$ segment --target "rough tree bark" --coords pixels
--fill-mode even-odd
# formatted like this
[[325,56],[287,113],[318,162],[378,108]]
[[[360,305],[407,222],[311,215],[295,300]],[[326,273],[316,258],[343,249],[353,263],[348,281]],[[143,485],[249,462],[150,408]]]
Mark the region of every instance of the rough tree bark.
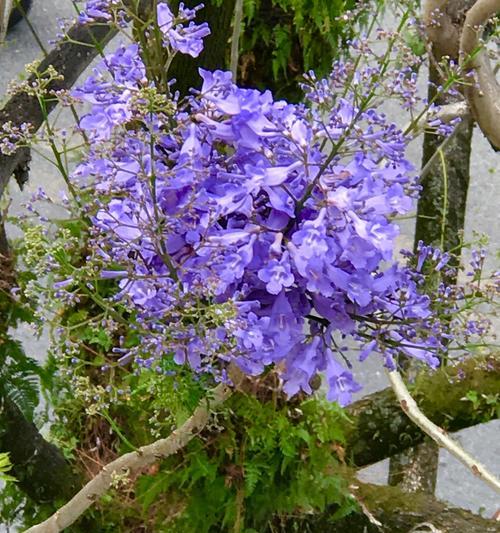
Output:
[[0,399],[0,450],[10,453],[10,459],[13,465],[12,473],[17,480],[19,486],[29,498],[38,503],[51,502],[70,498],[81,484],[81,480],[73,471],[71,467],[57,447],[43,439],[35,425],[24,418],[22,413],[14,402],[5,397]]
[[[417,218],[415,230],[415,250],[419,241],[439,247],[444,251],[453,249],[458,255],[464,229],[466,204],[470,176],[469,172],[473,123],[471,117],[464,117],[450,140],[443,149],[444,169],[441,158],[437,158],[421,181],[422,189],[417,208]],[[428,100],[434,100],[439,105],[445,105],[457,102],[456,98],[448,96],[436,97],[436,88],[442,85],[443,80],[436,64],[444,58],[448,57],[458,63],[459,38],[467,10],[475,0],[428,0],[424,8],[424,17],[432,55],[429,67],[429,79]],[[389,470],[389,485],[397,485],[409,492],[424,491],[433,494],[436,486],[439,455],[437,444],[427,438],[424,443],[415,448],[410,448],[403,454],[391,458]],[[444,141],[443,137],[428,132],[424,133],[422,168],[429,162]],[[405,361],[402,366],[410,366],[411,362]]]

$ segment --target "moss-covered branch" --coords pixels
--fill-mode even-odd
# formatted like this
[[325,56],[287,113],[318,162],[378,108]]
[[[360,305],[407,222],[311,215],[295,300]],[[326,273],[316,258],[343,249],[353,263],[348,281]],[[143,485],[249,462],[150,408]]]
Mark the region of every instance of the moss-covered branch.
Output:
[[347,516],[339,521],[333,521],[334,513],[333,509],[321,514],[285,520],[273,525],[272,532],[277,533],[290,533],[299,531],[303,533],[343,533],[348,531],[370,533],[404,533],[412,531],[437,531],[441,533],[498,533],[499,526],[497,521],[484,518],[462,509],[454,508],[446,503],[436,500],[433,496],[422,493],[409,495],[398,488],[358,483],[353,493],[358,500],[371,515],[371,519],[365,514],[361,512]]
[[[500,387],[500,361],[498,356],[480,360],[472,358],[456,367],[444,368],[432,374],[422,374],[410,391],[422,410],[433,422],[451,432],[460,430],[497,417],[499,413],[484,401],[479,403],[463,399],[471,391],[478,391],[478,397],[497,394]],[[374,393],[351,405],[348,410],[352,423],[347,429],[347,454],[356,466],[361,467],[377,462],[424,441],[424,433],[408,419],[398,403],[391,388]]]
[[12,473],[16,478],[20,488],[35,502],[49,502],[71,497],[80,485],[80,481],[64,458],[61,452],[52,444],[45,441],[34,424],[26,419],[16,404],[6,397],[2,397],[0,401],[0,450],[10,452],[10,458],[13,465]]
[[[57,91],[71,88],[80,75],[109,40],[117,31],[109,25],[84,26],[76,24],[67,32],[70,40],[61,43],[55,47],[39,65],[38,72],[43,74],[51,64],[64,79],[54,80],[47,89]],[[37,97],[20,92],[12,96],[0,111],[0,126],[10,122],[15,126],[20,126],[24,123],[30,123],[33,131],[37,131],[44,122],[44,116]],[[21,186],[27,180],[28,166],[30,159],[30,152],[28,148],[21,148],[9,155],[0,154],[0,197],[13,174]],[[53,111],[59,101],[55,98],[47,99],[46,106],[47,112]]]

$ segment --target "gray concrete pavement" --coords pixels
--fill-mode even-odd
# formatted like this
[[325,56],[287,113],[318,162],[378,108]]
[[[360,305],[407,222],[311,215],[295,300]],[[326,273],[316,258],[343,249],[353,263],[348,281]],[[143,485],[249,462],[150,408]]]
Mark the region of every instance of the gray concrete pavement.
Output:
[[[493,253],[489,263],[491,267],[498,268],[494,255],[500,247],[500,230],[498,174],[498,158],[477,129],[474,134],[471,182],[466,227],[466,238],[471,238],[474,232],[490,234],[490,249]],[[500,506],[498,497],[446,452],[441,452],[437,495],[455,505],[474,510],[484,509],[485,516],[491,516]],[[8,41],[0,50],[0,94],[4,93],[10,79],[16,78],[23,70],[24,64],[40,56],[37,45],[24,21],[8,37]],[[466,449],[496,473],[500,475],[500,421],[462,431],[457,436]],[[30,16],[33,25],[45,44],[57,31],[57,17],[74,17],[74,9],[70,0],[34,0],[34,6]],[[55,199],[63,185],[55,170],[42,157],[34,156],[29,184],[22,194],[12,185],[10,191],[13,201],[12,212],[19,212],[21,202],[41,185]],[[374,357],[361,365],[355,362],[355,372],[365,386],[363,393],[368,393],[387,386],[387,381],[380,364]],[[30,355],[42,359],[47,347],[47,339],[36,339],[29,328],[22,328],[18,333]],[[363,471],[362,478],[384,484],[387,474],[387,461]],[[413,225],[410,221],[404,224],[402,244],[411,248]],[[420,159],[420,148],[416,143],[411,149],[411,156],[417,167]],[[397,109],[387,109],[393,116],[397,116]]]

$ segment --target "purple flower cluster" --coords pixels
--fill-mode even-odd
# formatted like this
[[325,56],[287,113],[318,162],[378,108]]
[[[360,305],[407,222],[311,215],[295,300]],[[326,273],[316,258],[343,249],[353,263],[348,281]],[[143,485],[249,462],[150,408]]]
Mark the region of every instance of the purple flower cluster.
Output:
[[117,4],[117,0],[87,0],[84,10],[79,14],[78,21],[82,24],[98,21],[109,21],[112,17],[110,11],[112,6]]
[[[93,240],[104,265],[103,278],[119,277],[120,292],[116,297],[130,306],[142,336],[138,348],[116,350],[126,359],[132,357],[145,366],[170,353],[178,364],[188,363],[196,372],[212,372],[224,380],[226,364],[233,362],[249,375],[260,375],[270,364],[281,370],[285,391],[291,396],[300,391],[311,393],[310,380],[319,373],[325,373],[331,399],[345,405],[359,388],[350,371],[341,362],[337,340],[350,336],[362,345],[361,360],[373,351],[382,354],[390,368],[401,353],[436,367],[440,347],[439,326],[432,322],[429,298],[418,290],[419,275],[392,261],[398,228],[390,219],[411,209],[416,190],[409,163],[404,157],[406,138],[375,109],[359,109],[347,93],[326,111],[313,105],[296,105],[274,100],[270,93],[236,87],[229,72],[199,70],[203,80],[201,90],[181,102],[171,102],[172,108],[145,112],[135,103],[147,100],[145,71],[137,44],[120,48],[104,61],[106,76],[98,69],[74,94],[94,107],[80,125],[97,141],[73,176],[83,189],[95,193]],[[197,56],[208,29],[204,25],[179,28],[166,4],[158,4],[158,22],[171,49]],[[311,84],[306,94],[310,102],[319,102],[332,88],[323,80]],[[196,11],[181,9],[183,18],[190,20]]]
[[[175,18],[167,3],[159,3],[157,6],[157,21],[160,29],[164,36],[164,44],[173,50],[196,57],[200,54],[203,48],[203,38],[210,34],[210,30],[207,23],[203,23],[198,25],[193,22],[197,11],[204,6],[200,5],[193,9],[186,8],[182,2],[179,4],[178,16]],[[183,25],[187,22],[189,22],[188,26]]]
[[100,68],[95,68],[93,74],[87,78],[82,86],[74,92],[74,96],[80,100],[92,104],[92,112],[83,117],[79,126],[96,140],[108,140],[114,127],[123,125],[132,118],[131,100],[141,85],[147,83],[144,65],[138,54],[138,45],[132,44],[127,46],[121,45],[116,52],[106,57]]

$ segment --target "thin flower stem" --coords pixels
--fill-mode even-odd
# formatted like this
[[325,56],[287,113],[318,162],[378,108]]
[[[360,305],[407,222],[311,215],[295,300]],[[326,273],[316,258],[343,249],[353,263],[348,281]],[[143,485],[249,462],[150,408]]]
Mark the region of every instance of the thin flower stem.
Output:
[[429,159],[420,172],[419,177],[420,181],[424,179],[427,175],[431,169],[435,162],[439,156],[440,152],[444,150],[448,146],[452,140],[456,135],[458,131],[458,125],[453,132],[444,140],[438,148]]
[[19,11],[23,17],[39,47],[45,57],[48,55],[48,51],[44,46],[42,41],[35,30],[32,24],[28,15],[24,9],[20,0],[14,0],[14,4]]

